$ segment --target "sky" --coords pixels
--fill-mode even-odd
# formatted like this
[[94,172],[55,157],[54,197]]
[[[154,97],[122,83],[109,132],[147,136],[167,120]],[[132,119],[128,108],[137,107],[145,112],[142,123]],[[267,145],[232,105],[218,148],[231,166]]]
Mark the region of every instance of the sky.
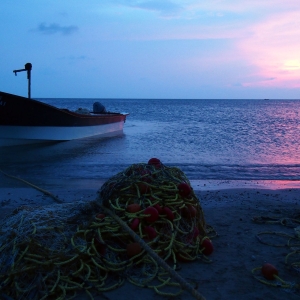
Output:
[[208,1],[190,0],[83,0],[63,1],[59,0],[0,0],[0,23],[0,91],[27,97],[27,79],[26,72],[19,73],[15,77],[13,70],[22,69],[29,61],[32,65],[31,94],[33,98],[150,98],[215,99],[300,99],[300,0],[212,0]]

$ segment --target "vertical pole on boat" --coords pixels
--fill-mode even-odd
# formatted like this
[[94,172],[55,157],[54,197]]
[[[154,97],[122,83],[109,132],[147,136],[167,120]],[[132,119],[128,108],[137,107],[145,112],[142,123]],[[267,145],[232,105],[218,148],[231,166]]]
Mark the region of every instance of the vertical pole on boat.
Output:
[[26,63],[25,66],[25,70],[27,70],[28,87],[28,97],[30,100],[31,96],[31,76],[32,64],[30,63]]
[[27,71],[28,87],[28,97],[30,100],[31,96],[31,76],[32,64],[30,63],[26,63],[25,65],[25,69],[13,70],[13,72],[14,72],[16,76],[18,72]]

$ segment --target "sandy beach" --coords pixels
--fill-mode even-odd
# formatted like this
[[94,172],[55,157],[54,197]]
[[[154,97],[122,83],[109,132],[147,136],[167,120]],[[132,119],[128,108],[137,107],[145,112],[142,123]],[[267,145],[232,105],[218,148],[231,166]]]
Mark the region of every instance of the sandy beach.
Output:
[[[288,237],[274,234],[259,235],[264,244],[258,240],[257,235],[263,232],[283,232],[295,237],[294,227],[298,227],[297,223],[287,219],[286,226],[276,221],[286,218],[298,218],[300,201],[298,182],[283,182],[279,185],[265,183],[261,185],[255,184],[240,184],[229,182],[192,182],[194,189],[203,209],[206,223],[213,227],[218,235],[212,239],[215,251],[208,257],[212,260],[209,264],[200,260],[188,263],[181,263],[178,274],[194,287],[206,299],[296,299],[300,297],[299,287],[294,286],[300,283],[298,269],[290,266],[290,259],[286,265],[284,260],[288,254],[297,249],[297,245],[287,247]],[[0,196],[1,218],[9,214],[16,208],[23,205],[37,206],[57,204],[53,199],[42,192],[12,178],[8,178],[1,174]],[[47,190],[64,202],[72,202],[81,200],[90,201],[94,200],[103,182],[99,182],[99,188],[94,184],[77,187],[72,185],[56,186],[46,186]],[[151,289],[137,287],[127,282],[124,285],[112,291],[104,293],[95,299],[168,299],[168,297],[158,295]],[[288,288],[270,285],[280,281],[269,281],[262,283],[252,275],[252,269],[261,267],[266,262],[271,263],[278,269],[280,278],[287,284]],[[173,299],[195,299],[189,292],[185,291]],[[74,299],[90,299],[86,294],[78,296]],[[270,244],[279,244],[283,247],[275,247]],[[292,261],[298,261],[295,254]],[[259,271],[255,273],[262,279]],[[273,224],[264,221],[274,221]],[[264,222],[254,222],[253,218],[258,221]]]

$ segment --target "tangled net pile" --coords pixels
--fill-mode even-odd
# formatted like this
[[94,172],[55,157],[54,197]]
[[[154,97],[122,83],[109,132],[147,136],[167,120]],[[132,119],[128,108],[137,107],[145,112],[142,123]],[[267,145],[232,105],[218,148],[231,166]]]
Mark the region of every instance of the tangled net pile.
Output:
[[[174,167],[166,167],[158,159],[151,160],[146,164],[142,163],[133,165],[109,179],[100,189],[97,199],[91,202],[80,202],[54,205],[47,207],[30,208],[26,207],[18,209],[1,224],[0,251],[0,298],[19,299],[71,299],[79,292],[84,291],[92,298],[98,294],[117,288],[127,280],[139,286],[152,288],[159,294],[173,296],[183,292],[180,283],[174,281],[166,271],[132,236],[128,230],[132,230],[162,259],[175,271],[178,266],[178,261],[193,261],[199,258],[209,262],[207,257],[212,251],[212,245],[208,236],[212,229],[206,225],[201,206],[188,180],[182,171]],[[122,226],[118,219],[129,226]]]

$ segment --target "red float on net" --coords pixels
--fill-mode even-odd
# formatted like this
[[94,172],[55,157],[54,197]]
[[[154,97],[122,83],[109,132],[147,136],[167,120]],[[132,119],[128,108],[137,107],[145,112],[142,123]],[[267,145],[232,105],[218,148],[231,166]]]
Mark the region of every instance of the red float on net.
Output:
[[154,222],[158,219],[159,215],[158,211],[154,207],[150,206],[148,207],[144,210],[144,214],[147,215],[151,215],[147,217],[145,217],[145,219],[146,221],[150,223]]
[[208,255],[212,254],[213,250],[214,250],[213,245],[210,239],[207,238],[203,240],[202,244],[201,244],[203,248],[204,248],[202,252],[203,254],[208,256]]
[[182,182],[183,183],[178,184],[178,187],[177,185],[179,195],[183,197],[188,197],[190,195],[191,191],[191,187],[186,183]]

